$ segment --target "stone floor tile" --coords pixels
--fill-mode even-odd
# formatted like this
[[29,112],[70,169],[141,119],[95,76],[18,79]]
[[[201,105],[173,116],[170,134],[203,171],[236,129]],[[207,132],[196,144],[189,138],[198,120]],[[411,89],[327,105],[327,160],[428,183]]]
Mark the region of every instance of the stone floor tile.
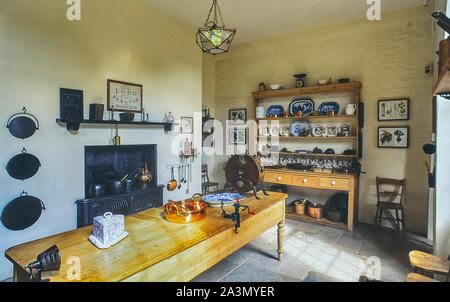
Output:
[[317,225],[302,223],[303,224],[298,224],[295,228],[295,230],[299,230],[304,232],[306,233],[310,233],[312,234],[317,233],[320,231],[320,227]]
[[357,253],[359,252],[362,246],[363,241],[361,239],[357,239],[352,236],[348,236],[345,232],[338,240],[335,244],[336,248],[349,250],[353,251]]
[[255,244],[248,244],[242,248],[232,254],[226,258],[224,259],[232,263],[237,265],[241,265],[243,263],[250,257],[252,257],[258,254],[264,252],[258,248]]
[[314,243],[332,247],[336,244],[341,237],[342,236],[342,232],[330,232],[322,230],[318,233],[312,236],[316,239]]
[[249,258],[246,263],[251,263],[258,266],[271,271],[291,277],[295,279],[300,279],[306,276],[308,272],[312,270],[311,266],[304,262],[302,262],[300,258],[289,253],[285,252],[283,255],[283,261],[278,261],[277,257],[277,253],[273,253],[273,255],[263,255],[261,254],[257,256]]
[[216,282],[223,278],[225,276],[238,267],[239,266],[231,262],[226,259],[224,259],[208,270],[198,276],[191,281],[194,282]]
[[246,263],[241,265],[223,278],[218,281],[223,282],[299,282],[300,279],[291,277],[281,274],[265,269],[260,266],[255,265],[251,263]]

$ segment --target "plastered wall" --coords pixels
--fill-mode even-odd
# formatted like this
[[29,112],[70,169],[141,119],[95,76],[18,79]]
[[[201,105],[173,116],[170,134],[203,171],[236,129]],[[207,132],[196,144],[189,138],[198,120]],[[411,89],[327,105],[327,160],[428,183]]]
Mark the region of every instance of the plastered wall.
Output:
[[[135,0],[94,0],[82,1],[81,21],[70,22],[66,19],[67,1],[51,0],[0,0],[0,120],[3,126],[0,130],[0,163],[3,168],[10,158],[21,151],[24,146],[41,160],[42,168],[34,178],[23,182],[11,179],[4,168],[0,169],[0,211],[24,190],[44,201],[47,209],[37,223],[25,231],[13,232],[0,226],[0,280],[10,277],[12,273],[12,264],[3,256],[5,249],[18,244],[76,228],[76,208],[74,202],[84,196],[84,145],[109,145],[114,132],[112,127],[83,126],[77,134],[71,134],[55,122],[59,114],[59,87],[84,90],[85,115],[87,119],[89,103],[106,103],[107,78],[142,84],[144,88],[144,106],[152,121],[161,121],[164,114],[170,111],[178,118],[182,116],[193,116],[195,112],[201,113],[202,77],[202,61],[201,52],[195,42],[195,31],[188,28]],[[178,155],[172,153],[172,143],[177,147],[177,127],[174,133],[165,134],[162,128],[128,128],[118,130],[124,144],[158,144],[158,183],[165,184],[170,178],[170,171],[165,167],[178,162]],[[11,136],[5,126],[9,116],[21,110],[24,106],[40,120],[41,128],[32,138],[22,141]],[[194,182],[191,186],[191,192],[200,192],[200,159],[194,163]],[[172,194],[164,190],[164,200],[186,198],[186,186]],[[194,130],[200,135],[200,120]]]

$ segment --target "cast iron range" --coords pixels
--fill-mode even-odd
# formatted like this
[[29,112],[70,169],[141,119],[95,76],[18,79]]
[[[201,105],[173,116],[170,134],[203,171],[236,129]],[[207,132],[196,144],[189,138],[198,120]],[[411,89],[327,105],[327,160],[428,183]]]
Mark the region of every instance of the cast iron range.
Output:
[[243,208],[245,212],[246,209],[250,215],[255,215],[255,213],[250,211],[250,210],[249,206],[239,204],[239,199],[237,199],[237,201],[233,206],[235,210],[235,212],[231,214],[225,213],[227,212],[224,210],[224,206],[223,202],[221,207],[222,211],[222,216],[226,219],[232,219],[233,222],[235,222],[235,234],[239,233],[240,224],[241,218],[240,213],[240,209]]

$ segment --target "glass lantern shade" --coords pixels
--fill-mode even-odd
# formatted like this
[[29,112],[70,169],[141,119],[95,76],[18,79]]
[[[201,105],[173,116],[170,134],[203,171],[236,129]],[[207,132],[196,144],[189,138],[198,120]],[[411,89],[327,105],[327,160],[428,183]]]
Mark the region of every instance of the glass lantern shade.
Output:
[[199,28],[197,34],[196,40],[202,51],[214,55],[223,53],[228,52],[234,37],[236,33],[236,29],[227,29],[224,24],[223,19],[217,0],[213,0],[213,2],[204,27]]
[[228,52],[236,32],[236,29],[229,29],[214,27],[208,28],[199,28],[197,35],[197,43],[204,52],[209,53],[214,55],[222,53]]

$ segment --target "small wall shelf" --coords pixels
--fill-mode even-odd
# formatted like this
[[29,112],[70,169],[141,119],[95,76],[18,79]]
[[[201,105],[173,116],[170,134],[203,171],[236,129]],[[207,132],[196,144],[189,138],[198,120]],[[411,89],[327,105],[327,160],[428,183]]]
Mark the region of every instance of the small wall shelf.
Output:
[[[172,131],[173,129],[173,123],[158,122],[124,122],[112,120],[105,120],[101,121],[95,120],[83,120],[79,122],[81,123],[79,124],[86,124],[109,125],[113,125],[142,126],[154,126],[152,127],[158,126],[163,127],[166,132]],[[66,124],[67,122],[66,120],[60,119],[56,119],[57,124]]]

